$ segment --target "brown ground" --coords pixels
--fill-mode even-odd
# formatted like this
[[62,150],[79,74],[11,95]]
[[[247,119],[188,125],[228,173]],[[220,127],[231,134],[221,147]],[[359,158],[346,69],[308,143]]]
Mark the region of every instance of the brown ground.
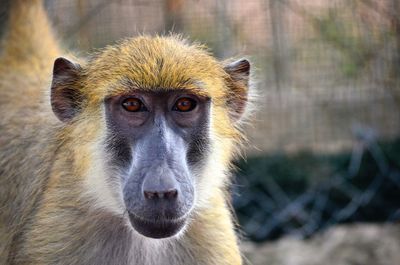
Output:
[[292,238],[284,238],[275,242],[262,244],[257,246],[251,243],[246,243],[242,246],[246,256],[249,260],[247,264],[256,265],[400,265],[400,225],[390,225],[358,224],[356,225],[350,225],[334,227],[307,240],[300,240]]

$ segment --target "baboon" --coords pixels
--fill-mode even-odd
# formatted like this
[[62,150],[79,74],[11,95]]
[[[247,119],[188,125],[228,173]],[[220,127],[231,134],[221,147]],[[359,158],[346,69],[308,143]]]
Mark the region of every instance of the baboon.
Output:
[[87,59],[74,58],[59,47],[50,28],[41,0],[13,0],[9,11],[8,30],[4,34],[0,60],[0,258],[1,264],[116,264],[233,265],[242,263],[228,200],[229,172],[231,161],[243,139],[240,126],[248,104],[250,65],[247,59],[220,63],[202,46],[173,35],[162,37],[141,36],[125,40],[97,52]]

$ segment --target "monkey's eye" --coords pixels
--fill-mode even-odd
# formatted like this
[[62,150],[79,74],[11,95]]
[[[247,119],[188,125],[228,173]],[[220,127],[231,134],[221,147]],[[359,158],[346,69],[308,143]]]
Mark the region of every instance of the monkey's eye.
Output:
[[183,98],[179,98],[175,103],[172,110],[182,112],[187,112],[191,111],[196,107],[197,103],[195,100],[187,97],[181,97]]
[[126,98],[122,103],[123,108],[127,111],[132,112],[136,112],[147,111],[147,109],[141,100],[137,98]]

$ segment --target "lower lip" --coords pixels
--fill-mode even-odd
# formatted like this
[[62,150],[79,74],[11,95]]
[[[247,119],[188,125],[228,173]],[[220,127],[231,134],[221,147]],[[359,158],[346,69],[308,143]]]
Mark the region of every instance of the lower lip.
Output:
[[181,231],[184,226],[186,222],[186,218],[179,219],[175,220],[159,220],[155,221],[143,219],[136,216],[132,214],[129,214],[129,219],[131,224],[136,231],[146,237],[158,239],[171,237],[175,235],[180,231]]

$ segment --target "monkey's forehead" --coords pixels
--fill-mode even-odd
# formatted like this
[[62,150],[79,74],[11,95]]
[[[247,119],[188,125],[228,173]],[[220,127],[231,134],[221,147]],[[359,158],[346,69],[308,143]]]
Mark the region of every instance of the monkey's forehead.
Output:
[[174,37],[140,37],[132,39],[126,40],[115,46],[111,46],[100,52],[89,62],[86,68],[85,92],[89,93],[98,98],[126,92],[127,89],[155,90],[166,89],[182,89],[191,90],[196,93],[215,98],[226,96],[225,80],[227,76],[221,64],[206,51],[204,47],[194,44],[190,44],[185,40]]

